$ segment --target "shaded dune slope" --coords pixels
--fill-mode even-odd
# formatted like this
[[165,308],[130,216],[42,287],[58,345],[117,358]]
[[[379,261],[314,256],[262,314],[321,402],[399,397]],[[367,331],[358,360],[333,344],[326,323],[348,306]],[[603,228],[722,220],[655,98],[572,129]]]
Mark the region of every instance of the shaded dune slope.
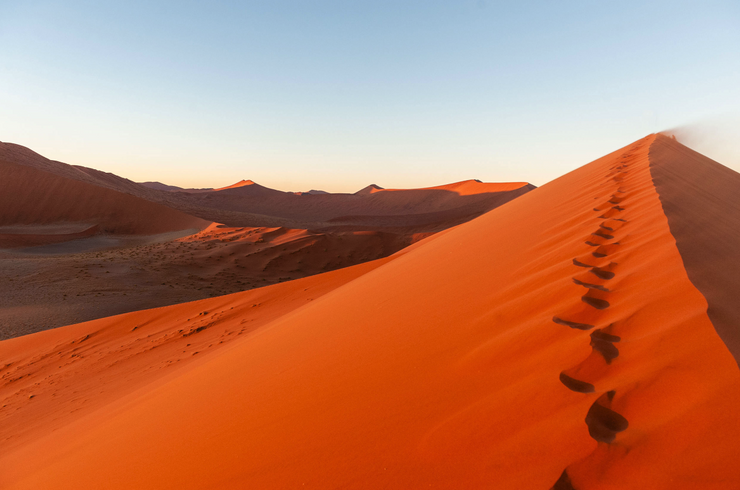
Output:
[[182,189],[157,182],[140,184],[107,172],[50,160],[23,146],[0,142],[0,160],[77,181],[116,191],[166,206],[208,221],[213,221],[237,227],[281,227],[322,230],[337,229],[352,231],[372,229],[376,231],[386,230],[401,233],[434,232],[457,225],[482,214],[531,190],[535,187],[525,182],[501,183],[485,183],[471,180],[422,189],[382,189],[370,186],[372,191],[353,194],[305,193],[282,192],[245,180],[217,189]]
[[46,225],[58,223],[83,223],[90,227],[97,226],[97,232],[128,235],[135,234],[148,235],[188,229],[201,229],[208,225],[206,221],[185,214],[179,211],[126,194],[28,166],[0,160],[0,226],[19,225]]
[[48,159],[20,145],[0,142],[0,160],[126,194],[166,206],[208,221],[223,223],[235,227],[284,227],[299,229],[358,231],[362,230],[387,231],[407,234],[439,231],[464,222],[480,215],[533,189],[530,183],[484,183],[472,180],[423,189],[383,189],[373,186],[354,194],[314,192],[297,193],[274,190],[246,180],[218,189],[182,189],[157,182],[140,184],[113,174],[86,167],[69,165]]
[[[71,414],[55,432],[39,430],[0,456],[0,486],[7,488],[432,488],[600,489],[623,488],[680,489],[723,489],[740,487],[740,425],[735,414],[740,398],[740,369],[710,322],[706,300],[689,279],[652,180],[649,155],[657,137],[651,135],[516,199],[475,220],[420,243],[302,307],[242,335],[227,347],[132,392],[116,387],[123,396],[77,419]],[[163,309],[138,321],[161,319],[156,329],[187,330],[187,321],[201,306],[186,304]],[[34,344],[55,335],[60,345],[77,339],[79,325],[14,340]],[[60,383],[58,396],[71,396],[83,376]],[[30,413],[35,399],[14,394],[21,403],[10,413]],[[223,318],[213,317],[209,329],[225,328]],[[86,324],[96,328],[116,318]]]
[[650,151],[651,173],[670,227],[690,279],[708,301],[708,314],[718,333],[740,364],[740,261],[737,257],[740,240],[740,174],[700,154],[664,135],[658,135]]
[[476,217],[533,189],[532,185],[525,183],[482,183],[474,181],[465,181],[458,183],[423,189],[373,189],[369,192],[361,191],[355,194],[298,194],[273,190],[254,183],[201,193],[169,192],[164,196],[175,206],[201,216],[235,226],[266,226],[278,219],[281,226],[326,230],[339,228],[347,230],[362,229],[381,229],[424,231],[438,231]]
[[114,174],[101,171],[81,166],[71,165],[57,161],[51,160],[23,146],[5,142],[0,142],[0,160],[40,170],[71,179],[133,195],[151,200],[157,193],[137,183]]

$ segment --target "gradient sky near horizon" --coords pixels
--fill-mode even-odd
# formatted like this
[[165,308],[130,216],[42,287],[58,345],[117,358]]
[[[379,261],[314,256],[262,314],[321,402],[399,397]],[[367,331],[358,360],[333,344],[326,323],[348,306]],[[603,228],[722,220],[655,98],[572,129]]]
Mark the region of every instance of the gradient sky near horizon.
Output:
[[537,1],[505,2],[489,0],[249,1],[0,1],[0,140],[25,145],[49,158],[111,172],[138,181],[154,180],[185,187],[218,187],[249,178],[269,187],[295,191],[316,188],[334,192],[353,192],[372,182],[385,187],[424,187],[473,178],[488,181],[526,181],[540,185],[650,133],[681,126],[704,128],[694,148],[740,171],[740,73],[740,3],[736,1]]

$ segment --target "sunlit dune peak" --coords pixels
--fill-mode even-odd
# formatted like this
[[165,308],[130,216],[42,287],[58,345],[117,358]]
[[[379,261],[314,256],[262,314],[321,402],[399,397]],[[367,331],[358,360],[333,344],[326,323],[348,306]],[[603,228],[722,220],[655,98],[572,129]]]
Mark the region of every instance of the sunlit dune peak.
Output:
[[256,183],[251,180],[241,180],[241,181],[225,187],[214,189],[214,191],[218,191],[235,188],[243,187],[253,185]]
[[384,190],[385,189],[375,184],[371,184],[360,190],[355,193],[357,195],[362,195],[371,194],[380,191]]

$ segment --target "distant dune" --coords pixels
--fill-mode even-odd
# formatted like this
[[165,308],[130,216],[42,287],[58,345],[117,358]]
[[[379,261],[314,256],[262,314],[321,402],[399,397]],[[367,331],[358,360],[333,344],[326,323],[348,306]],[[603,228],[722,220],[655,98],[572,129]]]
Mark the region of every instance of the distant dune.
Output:
[[385,190],[374,184],[354,194],[334,194],[321,191],[285,192],[268,188],[247,179],[218,189],[184,189],[157,182],[137,183],[110,173],[49,160],[27,148],[9,143],[0,143],[0,160],[112,190],[162,205],[209,222],[216,222],[235,227],[283,227],[295,229],[361,231],[370,229],[405,234],[435,232],[466,222],[533,189],[530,183],[484,183],[473,180],[423,189],[405,189]]
[[[148,237],[114,237],[98,236],[95,231],[61,226],[46,227],[26,226],[8,229],[17,233],[5,235],[6,244],[17,248],[0,252],[0,295],[4,300],[0,313],[0,340],[61,326],[131,311],[186,302],[256,288],[325,272],[388,256],[430,234],[401,235],[379,231],[356,232],[342,231],[328,233],[280,228],[231,228],[213,224],[201,232],[183,237],[181,233]],[[32,232],[47,231],[55,234],[37,235]]]
[[[0,142],[0,294],[6,301],[0,309],[0,340],[69,324],[146,308],[170,305],[274,284],[386,257],[425,237],[471,219],[532,189],[526,184],[487,184],[471,181],[428,189],[382,191],[371,195],[334,194],[313,190],[306,193],[282,192],[245,180],[217,189],[183,189],[156,182],[140,184],[109,173],[50,160],[22,146]],[[212,220],[222,223],[253,223],[249,226],[216,226]]]
[[532,185],[525,183],[484,183],[471,180],[448,185],[421,189],[385,189],[372,185],[354,194],[304,193],[283,192],[267,188],[251,181],[244,181],[218,190],[198,192],[167,192],[163,203],[201,217],[233,226],[279,226],[302,229],[329,230],[366,230],[370,225],[371,229],[398,232],[428,232],[439,231],[472,219],[533,189]]
[[[0,412],[0,487],[9,489],[128,488],[317,488],[686,489],[740,489],[740,427],[736,408],[740,402],[740,370],[733,356],[739,321],[736,305],[737,259],[731,252],[737,227],[714,222],[735,209],[740,182],[738,175],[661,135],[650,135],[464,224],[417,243],[386,259],[244,293],[103,319],[0,342],[2,408]],[[715,285],[703,271],[717,271]]]
[[182,191],[186,189],[175,186],[164,184],[160,182],[141,182],[140,185],[152,189],[156,190],[169,191]]
[[[117,235],[150,235],[183,230],[198,230],[207,227],[209,222],[134,196],[96,185],[88,181],[71,178],[76,172],[75,168],[29,157],[24,159],[13,158],[13,148],[0,142],[0,236],[0,248],[17,244],[19,237],[6,235],[34,235],[25,240],[37,244],[59,242],[59,233],[52,233],[54,225],[78,225],[84,230]],[[34,225],[36,229],[29,229],[27,234],[18,227],[22,225]],[[38,230],[41,225],[49,225],[48,230]],[[12,162],[8,159],[20,160],[22,164]],[[8,227],[12,227],[15,233],[8,233]]]

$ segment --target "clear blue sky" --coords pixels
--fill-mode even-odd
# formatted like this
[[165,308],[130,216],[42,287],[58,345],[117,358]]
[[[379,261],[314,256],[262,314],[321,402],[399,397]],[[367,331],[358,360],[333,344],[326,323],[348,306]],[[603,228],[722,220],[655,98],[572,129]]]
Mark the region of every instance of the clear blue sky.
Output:
[[[740,135],[740,6],[739,1],[495,1],[491,0],[247,1],[0,1],[0,140],[26,145],[50,158],[105,170],[136,180],[157,180],[176,185],[212,187],[247,178],[281,190],[354,191],[372,182],[387,187],[420,187],[473,178],[489,181],[528,181],[539,185],[651,132],[697,122],[722,120],[727,134]],[[721,162],[740,170],[740,161]]]

